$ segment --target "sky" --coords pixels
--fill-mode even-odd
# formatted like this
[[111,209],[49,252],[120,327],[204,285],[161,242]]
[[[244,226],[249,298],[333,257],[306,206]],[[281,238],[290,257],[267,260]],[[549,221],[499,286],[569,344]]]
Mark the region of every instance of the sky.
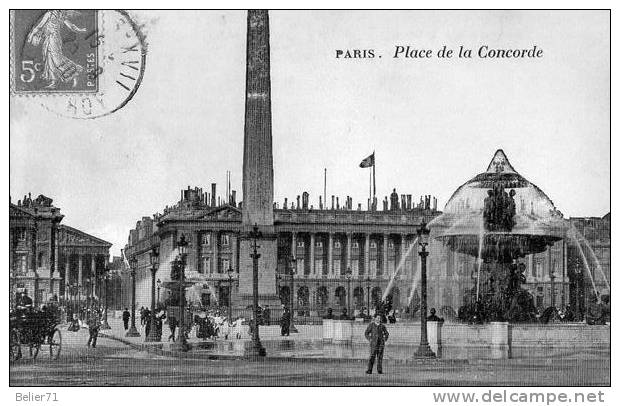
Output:
[[[270,16],[272,100],[275,200],[281,203],[307,191],[315,208],[323,191],[323,170],[327,167],[327,193],[365,204],[368,194],[368,169],[359,169],[359,162],[375,150],[378,200],[396,188],[399,193],[437,196],[440,210],[456,188],[486,168],[496,149],[502,148],[517,171],[542,189],[565,216],[604,216],[610,209],[610,118],[609,13],[602,11],[315,11],[271,11]],[[130,13],[147,34],[148,52],[144,78],[134,98],[123,108],[108,116],[92,120],[79,120],[57,116],[29,98],[11,98],[10,157],[10,194],[14,203],[26,193],[49,195],[65,216],[64,223],[114,243],[111,255],[119,255],[135,222],[177,202],[182,188],[198,186],[207,190],[214,181],[223,196],[227,170],[232,171],[232,188],[241,193],[244,111],[246,15],[242,11],[142,11]],[[420,49],[471,48],[475,54],[480,46],[510,49],[536,47],[544,51],[538,59],[414,59],[392,58],[396,45]],[[374,59],[336,59],[336,49],[374,49]]]

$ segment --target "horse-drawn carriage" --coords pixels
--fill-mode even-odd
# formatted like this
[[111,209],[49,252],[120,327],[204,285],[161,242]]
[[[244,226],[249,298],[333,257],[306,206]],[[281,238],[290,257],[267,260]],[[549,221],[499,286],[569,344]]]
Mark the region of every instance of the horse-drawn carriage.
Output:
[[10,321],[9,358],[11,362],[18,360],[24,355],[23,349],[27,348],[28,353],[32,359],[36,358],[42,346],[49,349],[49,353],[50,359],[55,360],[59,357],[62,345],[62,339],[60,331],[57,327],[60,320],[59,313],[50,307],[39,310],[31,308],[19,308],[10,312]]

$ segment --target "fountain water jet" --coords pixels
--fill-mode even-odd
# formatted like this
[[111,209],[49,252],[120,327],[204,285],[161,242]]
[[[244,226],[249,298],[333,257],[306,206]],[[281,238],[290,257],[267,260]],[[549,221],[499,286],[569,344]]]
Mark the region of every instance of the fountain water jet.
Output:
[[385,301],[392,289],[396,278],[401,269],[404,268],[407,259],[416,245],[418,237],[416,237],[406,252],[401,258],[397,267],[392,274],[389,282],[387,286],[385,291],[382,296],[382,301]]

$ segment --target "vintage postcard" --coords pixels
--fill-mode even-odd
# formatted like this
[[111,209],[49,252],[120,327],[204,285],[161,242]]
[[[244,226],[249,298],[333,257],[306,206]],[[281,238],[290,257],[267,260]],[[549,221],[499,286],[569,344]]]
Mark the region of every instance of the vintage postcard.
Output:
[[[453,387],[423,392],[428,403],[604,403],[611,381],[611,10],[21,10],[9,12],[10,183],[9,188],[9,382],[17,403],[69,401],[36,387],[169,386],[356,386]],[[145,391],[145,397],[161,393],[160,404],[174,400],[171,393]]]

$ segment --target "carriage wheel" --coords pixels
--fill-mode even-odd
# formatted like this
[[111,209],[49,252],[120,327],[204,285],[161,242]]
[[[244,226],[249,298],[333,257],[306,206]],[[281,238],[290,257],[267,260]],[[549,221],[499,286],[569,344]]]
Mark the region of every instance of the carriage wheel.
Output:
[[48,343],[50,347],[50,358],[53,360],[57,360],[60,354],[62,346],[62,338],[61,333],[59,329],[55,328],[51,333],[48,338]]
[[16,330],[11,330],[10,334],[9,353],[9,358],[10,362],[14,362],[22,357],[19,335]]

